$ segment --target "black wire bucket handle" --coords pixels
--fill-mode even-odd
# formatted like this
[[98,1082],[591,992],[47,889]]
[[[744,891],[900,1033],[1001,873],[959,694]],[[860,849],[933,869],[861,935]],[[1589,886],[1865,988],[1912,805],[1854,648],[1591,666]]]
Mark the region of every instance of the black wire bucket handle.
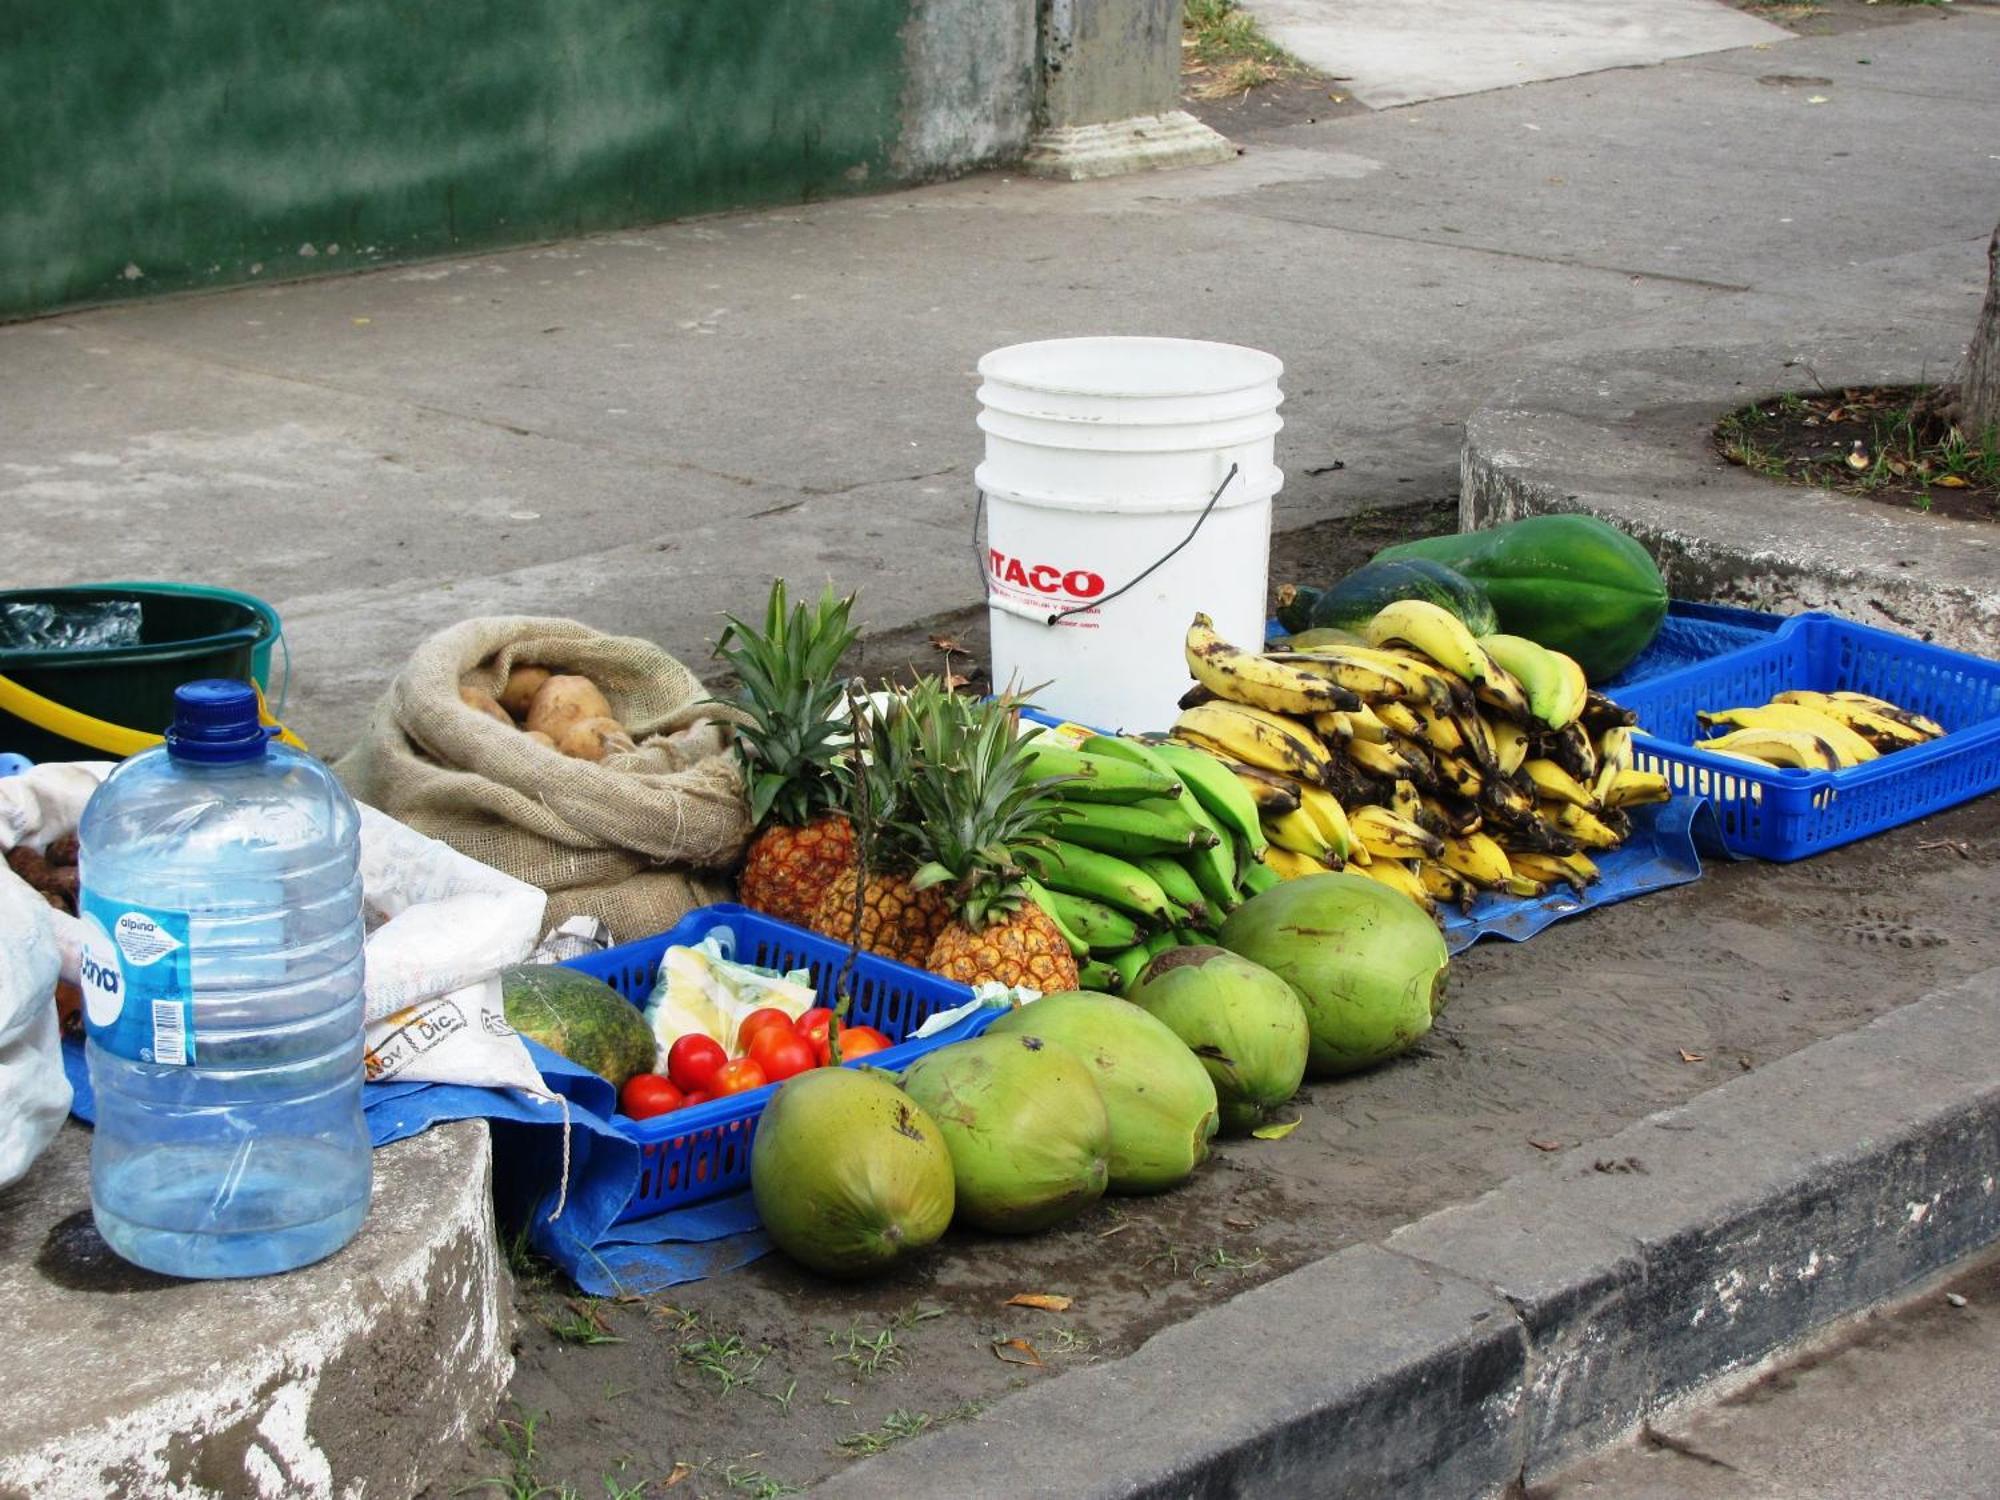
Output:
[[1039,619],[1045,626],[1054,627],[1068,617],[1100,608],[1133,589],[1189,545],[1209,518],[1226,490],[1239,474],[1239,465],[1233,462],[1185,537],[1126,583],[1100,598],[1043,616],[1024,609],[1008,600],[996,599],[989,586],[985,547],[981,544],[981,528],[985,498],[983,490],[978,490],[972,532],[972,542],[983,593],[990,607],[996,607],[1022,618]]

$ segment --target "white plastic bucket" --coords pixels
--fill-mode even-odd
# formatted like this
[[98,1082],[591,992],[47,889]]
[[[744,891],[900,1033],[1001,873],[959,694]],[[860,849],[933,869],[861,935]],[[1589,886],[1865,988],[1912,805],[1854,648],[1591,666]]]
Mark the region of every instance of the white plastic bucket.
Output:
[[1107,728],[1157,730],[1170,724],[1189,681],[1181,643],[1195,611],[1208,613],[1226,638],[1252,646],[1263,639],[1272,499],[1284,480],[1273,459],[1283,363],[1269,354],[1236,345],[1164,338],[1092,337],[1021,344],[994,351],[980,360],[979,423],[986,435],[985,458],[974,476],[988,513],[984,557],[995,685],[1037,687],[1036,703],[1054,714]]

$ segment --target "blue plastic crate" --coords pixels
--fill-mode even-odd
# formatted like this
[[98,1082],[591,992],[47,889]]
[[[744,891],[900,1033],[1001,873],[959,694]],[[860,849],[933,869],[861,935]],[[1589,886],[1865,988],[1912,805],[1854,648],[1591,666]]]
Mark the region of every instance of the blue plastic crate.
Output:
[[[1615,696],[1638,715],[1637,764],[1666,774],[1674,790],[1710,799],[1730,852],[1779,861],[1797,860],[1893,828],[2000,788],[2000,664],[1816,612],[1795,617],[1762,642],[1633,686]],[[1838,772],[1767,769],[1692,748],[1692,741],[1708,735],[1695,718],[1697,711],[1761,704],[1785,689],[1867,692],[1939,721],[1949,732],[1939,739]]]
[[[641,1149],[639,1186],[617,1223],[689,1206],[748,1186],[750,1149],[759,1120],[776,1084],[646,1120],[615,1116],[610,1122]],[[726,950],[735,961],[781,971],[808,969],[821,1002],[831,1005],[848,951],[845,945],[735,904],[717,904],[688,913],[670,932],[569,961],[566,965],[604,981],[635,1005],[644,1006],[668,947],[697,945],[719,929],[727,929],[733,940]],[[906,1041],[930,1016],[965,1005],[973,998],[969,987],[884,958],[861,953],[853,966],[849,1023],[876,1027],[897,1045],[850,1064],[899,1070],[927,1053],[984,1031],[1002,1013],[995,1008],[977,1012],[932,1037]]]

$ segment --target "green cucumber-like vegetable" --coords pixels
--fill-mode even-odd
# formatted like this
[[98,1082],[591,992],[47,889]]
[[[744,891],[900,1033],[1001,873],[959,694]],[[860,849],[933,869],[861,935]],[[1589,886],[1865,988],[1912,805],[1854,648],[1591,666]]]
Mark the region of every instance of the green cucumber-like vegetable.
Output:
[[1433,603],[1459,618],[1476,637],[1498,630],[1494,607],[1482,586],[1443,564],[1420,558],[1371,561],[1313,596],[1303,629],[1338,629],[1359,633],[1384,606],[1407,598]]

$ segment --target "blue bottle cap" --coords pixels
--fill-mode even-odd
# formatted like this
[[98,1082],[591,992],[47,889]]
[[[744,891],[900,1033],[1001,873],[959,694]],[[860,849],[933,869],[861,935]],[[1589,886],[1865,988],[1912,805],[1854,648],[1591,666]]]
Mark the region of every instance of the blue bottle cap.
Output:
[[214,764],[235,763],[260,759],[266,752],[271,733],[259,722],[257,694],[249,684],[229,679],[206,679],[184,684],[175,689],[175,716],[165,738],[170,753],[175,759]]

